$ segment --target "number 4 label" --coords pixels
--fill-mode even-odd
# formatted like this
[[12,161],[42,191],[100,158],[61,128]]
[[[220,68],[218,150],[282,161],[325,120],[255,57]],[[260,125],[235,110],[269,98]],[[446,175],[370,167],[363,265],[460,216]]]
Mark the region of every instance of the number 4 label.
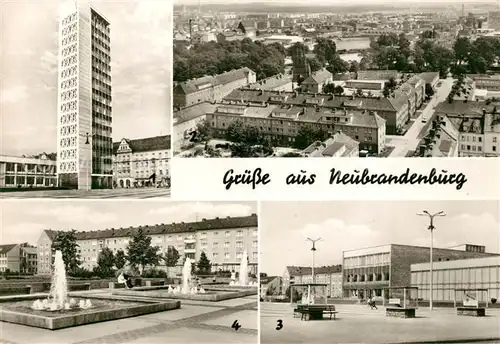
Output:
[[241,325],[238,322],[238,320],[235,320],[232,325],[231,328],[234,328],[236,332],[240,327],[241,329]]

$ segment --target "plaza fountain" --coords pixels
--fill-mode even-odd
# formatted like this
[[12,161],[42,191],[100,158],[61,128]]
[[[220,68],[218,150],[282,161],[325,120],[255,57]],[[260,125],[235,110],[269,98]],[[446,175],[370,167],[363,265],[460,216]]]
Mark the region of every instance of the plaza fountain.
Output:
[[61,251],[56,251],[54,261],[54,269],[52,277],[50,291],[47,299],[42,300],[38,299],[34,301],[31,307],[34,310],[56,311],[61,310],[68,310],[77,308],[84,309],[89,309],[93,306],[90,299],[80,299],[78,303],[75,298],[68,299],[68,290],[65,267]]
[[98,322],[118,319],[180,308],[180,301],[154,301],[132,300],[125,298],[119,298],[108,295],[93,295],[67,292],[69,287],[62,254],[60,251],[56,251],[51,280],[50,290],[46,298],[42,299],[35,295],[19,295],[7,297],[0,299],[0,321],[7,322],[53,330]]
[[257,286],[257,282],[255,281],[249,281],[248,274],[248,255],[246,250],[242,253],[242,257],[240,262],[239,273],[239,277],[237,282],[234,271],[231,276],[231,281],[228,286],[245,287],[253,287]]
[[181,285],[153,286],[139,287],[127,290],[117,290],[113,291],[113,295],[160,298],[164,298],[204,301],[212,301],[214,302],[257,294],[256,288],[250,288],[256,290],[248,290],[248,288],[240,288],[243,287],[256,286],[256,284],[248,284],[248,268],[246,251],[240,267],[240,276],[239,281],[230,288],[227,285],[222,287],[204,287],[200,285],[194,285],[192,275],[192,261],[187,256],[182,269]]

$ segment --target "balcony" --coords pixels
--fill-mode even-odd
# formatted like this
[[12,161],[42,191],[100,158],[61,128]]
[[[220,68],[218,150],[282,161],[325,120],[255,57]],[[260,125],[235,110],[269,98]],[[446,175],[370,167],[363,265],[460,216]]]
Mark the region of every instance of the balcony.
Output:
[[196,243],[196,239],[193,237],[188,237],[184,238],[184,243],[187,244],[191,244]]
[[196,253],[196,249],[194,248],[186,248],[185,250],[184,248],[184,252],[185,254],[189,254],[193,253],[192,254]]

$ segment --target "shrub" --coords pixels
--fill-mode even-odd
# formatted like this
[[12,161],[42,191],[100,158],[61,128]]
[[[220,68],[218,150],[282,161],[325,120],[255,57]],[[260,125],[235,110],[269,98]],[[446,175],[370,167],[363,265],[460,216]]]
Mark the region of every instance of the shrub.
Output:
[[79,267],[75,269],[75,270],[71,275],[72,277],[85,278],[91,278],[94,276],[94,272],[86,269],[84,268]]
[[157,269],[152,269],[143,273],[142,277],[147,278],[167,278],[168,276],[168,275],[165,271]]

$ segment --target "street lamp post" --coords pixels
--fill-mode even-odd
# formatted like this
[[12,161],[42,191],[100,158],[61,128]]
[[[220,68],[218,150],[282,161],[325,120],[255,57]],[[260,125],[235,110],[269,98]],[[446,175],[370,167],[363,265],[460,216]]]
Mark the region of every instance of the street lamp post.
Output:
[[446,214],[442,211],[439,212],[434,214],[430,214],[428,211],[424,210],[423,213],[417,214],[417,215],[421,216],[425,216],[429,217],[430,222],[428,228],[430,231],[431,238],[430,251],[430,274],[429,287],[430,291],[429,302],[429,309],[432,310],[433,308],[433,232],[435,228],[433,224],[434,218],[435,217],[442,216],[446,216]]
[[314,272],[315,262],[315,254],[316,248],[315,246],[316,242],[323,240],[320,238],[315,239],[307,238],[307,242],[308,241],[312,242],[312,249],[311,247],[312,255],[312,283],[315,283],[315,276]]

